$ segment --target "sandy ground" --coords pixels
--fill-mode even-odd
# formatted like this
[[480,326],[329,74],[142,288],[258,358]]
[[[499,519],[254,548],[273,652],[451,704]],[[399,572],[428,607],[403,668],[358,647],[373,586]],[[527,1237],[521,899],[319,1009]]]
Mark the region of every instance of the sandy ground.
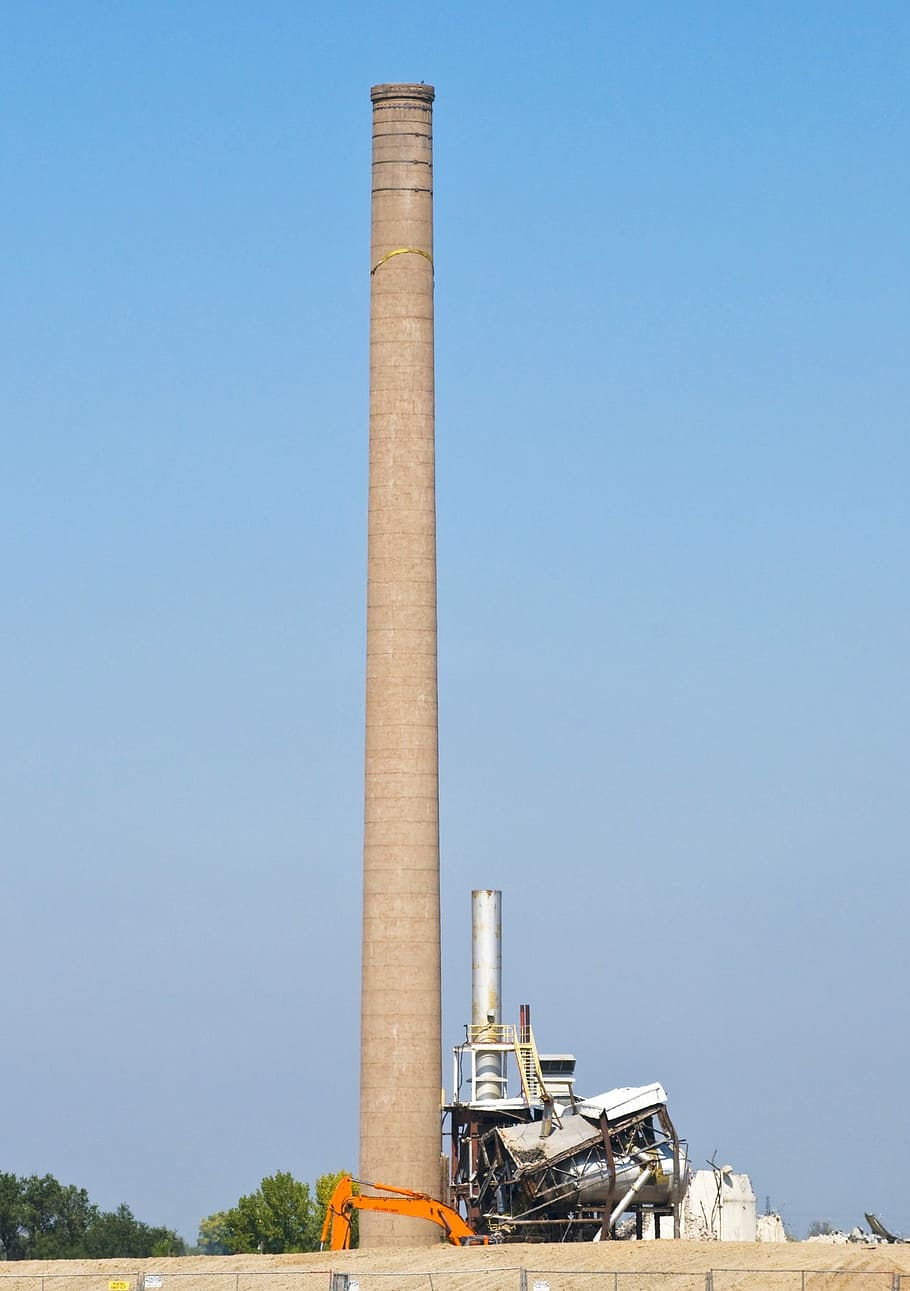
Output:
[[[511,1246],[458,1249],[447,1245],[392,1251],[360,1251],[278,1256],[191,1257],[140,1261],[65,1261],[0,1263],[0,1291],[141,1291],[141,1277],[151,1274],[160,1276],[162,1291],[330,1291],[331,1272],[349,1274],[366,1291],[520,1291],[520,1269],[526,1270],[527,1291],[910,1291],[910,1244],[883,1246],[831,1246],[818,1243],[751,1244],[662,1241],[658,1242]],[[713,1285],[705,1276],[713,1269]]]

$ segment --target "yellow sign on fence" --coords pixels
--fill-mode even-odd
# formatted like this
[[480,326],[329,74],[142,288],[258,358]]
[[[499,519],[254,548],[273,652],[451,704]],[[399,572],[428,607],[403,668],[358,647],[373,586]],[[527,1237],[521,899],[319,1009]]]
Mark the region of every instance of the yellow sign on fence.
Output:
[[108,1291],[130,1291],[131,1285],[130,1281],[126,1280],[110,1280],[108,1283]]

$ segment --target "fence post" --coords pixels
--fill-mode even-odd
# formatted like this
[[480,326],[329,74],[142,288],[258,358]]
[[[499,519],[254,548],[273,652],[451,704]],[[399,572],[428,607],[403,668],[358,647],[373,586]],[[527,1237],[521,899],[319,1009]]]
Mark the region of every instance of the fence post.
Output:
[[705,1291],[714,1291],[714,1273],[713,1269],[709,1269],[705,1275]]
[[527,1291],[528,1283],[527,1270],[523,1265],[519,1270],[519,1291]]
[[618,1291],[618,1272],[614,1270],[613,1277],[613,1291]]
[[801,1270],[801,1291],[805,1291],[805,1270]]
[[892,1272],[892,1291],[901,1291],[901,1274],[898,1272]]

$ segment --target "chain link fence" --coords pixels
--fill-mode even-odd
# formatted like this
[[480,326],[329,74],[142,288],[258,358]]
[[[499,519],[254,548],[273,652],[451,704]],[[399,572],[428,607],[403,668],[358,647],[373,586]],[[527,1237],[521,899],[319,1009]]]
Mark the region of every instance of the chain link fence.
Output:
[[241,1270],[169,1272],[160,1274],[125,1269],[113,1277],[108,1273],[72,1273],[34,1274],[0,1273],[0,1291],[330,1291],[331,1274],[321,1270],[299,1270],[278,1268],[260,1271]]
[[157,1274],[125,1268],[119,1276],[96,1273],[0,1273],[0,1291],[910,1291],[910,1274],[878,1270],[843,1270],[711,1269],[706,1272],[581,1270],[537,1270],[517,1266],[492,1268],[397,1272],[336,1272],[277,1268],[263,1271],[192,1271]]
[[478,1271],[463,1270],[399,1273],[361,1272],[355,1273],[333,1273],[328,1291],[910,1291],[910,1276],[891,1271],[835,1270],[714,1269],[705,1272],[602,1270],[539,1270],[517,1267]]
[[[761,1271],[762,1291],[900,1291],[901,1275],[896,1272],[877,1270],[768,1270]],[[745,1269],[710,1270],[706,1277],[706,1291],[747,1291],[755,1286],[756,1271]]]

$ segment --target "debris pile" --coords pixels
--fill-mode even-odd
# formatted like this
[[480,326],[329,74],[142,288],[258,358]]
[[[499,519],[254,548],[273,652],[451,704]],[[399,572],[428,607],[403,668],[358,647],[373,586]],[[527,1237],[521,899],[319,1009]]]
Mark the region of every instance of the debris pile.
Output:
[[887,1244],[887,1239],[872,1233],[867,1233],[857,1225],[849,1232],[835,1230],[814,1235],[805,1239],[806,1243],[813,1243],[829,1245],[845,1245],[849,1244],[880,1245]]

